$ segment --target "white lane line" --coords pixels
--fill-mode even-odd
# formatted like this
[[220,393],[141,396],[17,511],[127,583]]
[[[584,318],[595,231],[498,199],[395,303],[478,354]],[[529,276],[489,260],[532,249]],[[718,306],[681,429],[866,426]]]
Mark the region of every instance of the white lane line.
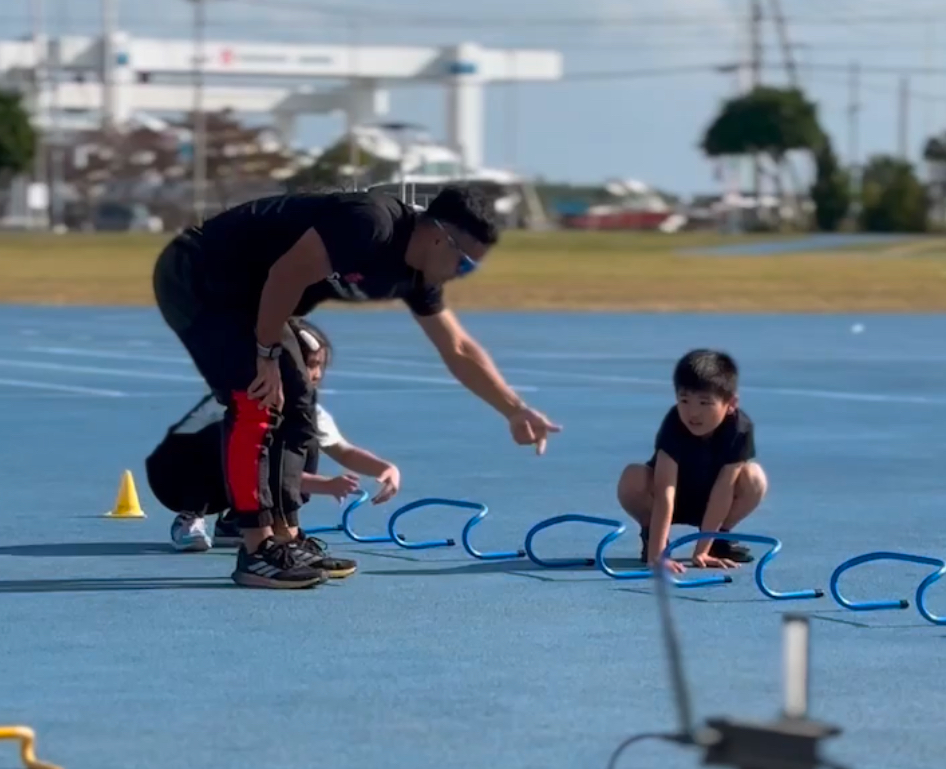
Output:
[[34,353],[47,354],[63,356],[95,358],[143,362],[149,362],[187,364],[191,362],[186,356],[166,356],[114,351],[88,350],[79,348],[61,347],[29,346],[27,350]]
[[85,387],[74,385],[65,385],[24,380],[0,378],[0,386],[5,386],[39,390],[43,390],[74,394],[93,395],[117,398],[128,397],[128,393],[122,391]]
[[[895,403],[925,405],[946,405],[946,398],[940,398],[907,394],[865,393],[819,389],[740,385],[740,392],[813,398],[820,399],[876,403]],[[528,368],[501,366],[501,372],[536,377],[546,377],[563,381],[571,380],[605,384],[618,384],[641,385],[669,388],[673,387],[669,379],[581,373],[572,371],[551,371]],[[409,361],[398,359],[373,357],[364,361],[419,368],[429,368],[440,364],[424,362]]]
[[[55,355],[145,362],[186,364],[190,365],[191,361],[185,357],[159,356],[130,353],[82,350],[78,348],[50,347],[30,347],[28,351],[39,353]],[[433,377],[413,375],[355,371],[332,369],[329,376],[392,381],[437,384],[460,386],[454,379],[447,377]],[[88,373],[103,373],[120,371],[115,369],[94,369],[86,367],[74,367],[70,369],[78,372],[83,369]],[[528,385],[510,385],[516,390],[523,392],[536,392],[538,388]],[[44,364],[42,365],[59,366],[63,364]],[[60,370],[69,370],[67,367]],[[0,358],[0,363],[5,362]],[[147,372],[141,372],[142,376]]]
[[134,370],[106,368],[87,366],[80,366],[34,361],[28,361],[0,358],[0,367],[4,366],[18,368],[76,373],[83,373],[130,378],[185,382],[198,382],[202,381],[199,377],[192,375],[182,375]]

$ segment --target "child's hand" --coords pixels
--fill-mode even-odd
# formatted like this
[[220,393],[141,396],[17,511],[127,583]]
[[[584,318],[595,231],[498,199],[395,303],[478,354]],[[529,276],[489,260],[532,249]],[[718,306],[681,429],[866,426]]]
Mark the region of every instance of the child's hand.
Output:
[[[665,568],[672,574],[681,574],[685,572],[686,568],[684,564],[678,561],[671,559],[666,561]],[[660,557],[648,560],[648,566],[653,570],[659,567]]]
[[395,465],[390,465],[375,479],[381,484],[381,488],[372,500],[373,504],[381,504],[391,499],[398,493],[401,480],[399,470]]
[[331,478],[325,484],[326,493],[334,497],[340,503],[349,495],[357,491],[359,487],[359,478],[353,474],[346,474]]
[[693,555],[692,562],[695,568],[718,568],[727,569],[738,568],[738,564],[728,559],[717,558],[706,554],[704,555]]

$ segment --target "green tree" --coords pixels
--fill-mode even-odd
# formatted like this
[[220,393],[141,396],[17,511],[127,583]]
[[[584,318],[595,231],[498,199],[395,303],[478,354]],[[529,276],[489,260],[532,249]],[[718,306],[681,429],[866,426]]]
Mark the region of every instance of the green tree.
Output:
[[[246,189],[256,185],[273,184],[274,189],[278,182],[292,174],[293,156],[290,151],[280,146],[270,146],[264,139],[266,128],[246,126],[240,123],[231,109],[206,114],[206,163],[207,179],[217,200],[210,203],[224,210],[246,198]],[[193,124],[193,116],[189,124]]]
[[387,181],[396,173],[399,167],[397,162],[383,159],[369,152],[356,144],[353,157],[349,139],[346,135],[324,151],[313,165],[301,170],[286,181],[287,188],[291,191],[309,190],[350,186],[351,180],[350,171],[354,170],[361,184],[372,184]]
[[840,166],[829,139],[825,137],[821,147],[815,151],[816,179],[810,190],[811,197],[815,207],[815,222],[818,229],[827,232],[835,232],[844,220],[850,208],[851,202],[851,178]]
[[[104,199],[146,203],[154,212],[162,187],[184,177],[184,168],[179,159],[176,139],[173,135],[140,127],[121,131],[96,129],[72,135],[70,144],[64,147],[63,180],[75,192],[75,200],[69,208],[68,220],[71,226],[82,228],[91,226],[96,206]],[[128,197],[128,190],[138,182],[149,177],[153,182],[150,195],[145,197]],[[168,210],[161,210],[160,214],[171,227],[178,223]]]
[[941,228],[946,222],[946,132],[929,139],[925,146],[923,156],[929,170],[930,188],[931,195],[936,201],[937,216]]
[[[794,150],[817,150],[823,145],[824,134],[819,124],[816,106],[797,88],[759,87],[746,94],[726,101],[718,114],[706,130],[700,146],[711,159],[730,156],[767,156],[775,166],[774,179],[779,198],[783,197],[782,175],[788,153]],[[755,193],[759,194],[759,178],[756,174]]]
[[28,170],[33,160],[36,149],[36,134],[28,115],[22,104],[21,95],[14,93],[0,91],[0,176],[7,182],[14,176]]
[[702,149],[709,157],[738,156],[760,153],[768,154],[778,163],[790,150],[815,149],[821,145],[823,134],[818,122],[816,106],[798,89],[782,89],[770,87],[758,87],[747,94],[727,101],[706,131],[701,144]]
[[862,182],[862,205],[861,222],[864,229],[873,232],[922,232],[927,230],[929,202],[927,191],[917,177],[913,167],[909,162],[888,155],[879,155],[872,158],[865,169]]
[[15,177],[29,170],[36,152],[37,138],[28,114],[22,104],[21,95],[12,92],[0,91],[0,211],[6,211],[9,203],[10,184]]

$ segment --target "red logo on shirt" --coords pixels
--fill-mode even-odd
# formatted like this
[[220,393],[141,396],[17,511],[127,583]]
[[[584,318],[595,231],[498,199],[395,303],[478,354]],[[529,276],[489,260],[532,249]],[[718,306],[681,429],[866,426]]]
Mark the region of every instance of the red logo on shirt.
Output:
[[364,279],[363,275],[359,273],[350,273],[343,276],[343,279],[348,283],[356,284],[360,282]]

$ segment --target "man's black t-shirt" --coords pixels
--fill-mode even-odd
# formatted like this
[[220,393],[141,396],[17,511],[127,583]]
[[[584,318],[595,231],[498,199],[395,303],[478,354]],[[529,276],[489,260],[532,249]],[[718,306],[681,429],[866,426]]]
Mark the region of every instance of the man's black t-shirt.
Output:
[[681,420],[677,408],[673,407],[666,415],[656,436],[654,454],[647,465],[655,467],[657,451],[663,451],[676,461],[678,468],[674,519],[680,513],[686,518],[697,516],[697,526],[705,510],[711,490],[720,472],[725,465],[745,462],[755,457],[754,425],[746,413],[738,409],[726,417],[718,428],[710,435],[701,437],[693,434]]
[[422,274],[405,263],[405,252],[416,222],[416,211],[390,195],[374,193],[286,194],[255,200],[220,213],[184,235],[198,247],[189,257],[189,270],[196,294],[212,306],[255,315],[261,292],[273,264],[295,244],[308,228],[314,228],[325,244],[333,271],[328,279],[307,288],[294,314],[305,315],[320,303],[331,299],[350,302],[402,299],[418,316],[434,315],[444,307],[441,288],[425,286]]

